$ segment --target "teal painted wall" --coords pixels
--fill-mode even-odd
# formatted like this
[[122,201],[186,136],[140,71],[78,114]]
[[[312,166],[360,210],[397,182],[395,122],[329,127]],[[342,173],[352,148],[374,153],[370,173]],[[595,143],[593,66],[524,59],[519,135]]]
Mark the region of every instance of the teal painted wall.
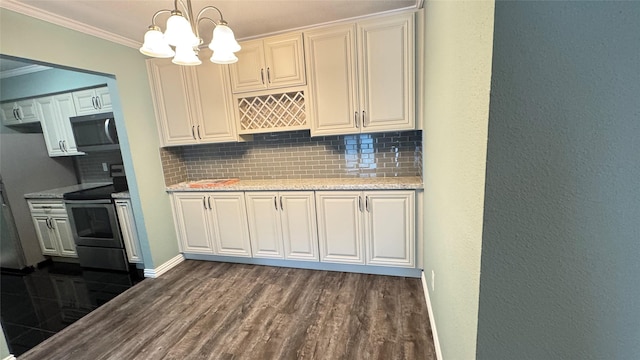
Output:
[[106,84],[106,77],[104,76],[60,69],[50,69],[33,73],[13,77],[5,78],[0,81],[0,101],[50,94],[51,93],[63,92],[85,87]]
[[484,226],[482,249],[477,351],[477,359],[638,359],[640,355],[640,147],[640,2],[597,2],[496,2],[492,84],[491,89]]
[[145,268],[153,268],[159,266],[179,253],[172,217],[169,197],[165,190],[159,152],[159,142],[144,57],[135,49],[130,48],[3,9],[0,9],[0,52],[4,54],[77,69],[82,69],[97,73],[114,75],[116,80],[110,79],[106,82],[113,96],[117,129],[121,140],[121,149],[132,195],[134,215],[144,226],[139,227]]

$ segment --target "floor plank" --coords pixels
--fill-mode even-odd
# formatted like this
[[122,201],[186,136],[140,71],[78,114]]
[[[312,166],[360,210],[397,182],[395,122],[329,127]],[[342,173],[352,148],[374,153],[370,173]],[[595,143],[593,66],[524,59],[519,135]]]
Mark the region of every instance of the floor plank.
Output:
[[419,279],[371,275],[187,260],[158,279],[147,279],[21,356],[19,360],[42,359],[323,359],[415,359],[436,360],[424,297]]

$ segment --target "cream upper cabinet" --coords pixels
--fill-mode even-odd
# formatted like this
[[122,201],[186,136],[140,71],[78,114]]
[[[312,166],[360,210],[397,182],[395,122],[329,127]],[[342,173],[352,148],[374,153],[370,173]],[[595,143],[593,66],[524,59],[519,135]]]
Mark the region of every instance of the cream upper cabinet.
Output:
[[414,105],[415,101],[414,13],[408,13],[362,21],[356,24],[339,25],[305,32],[305,51],[307,55],[307,73],[309,77],[310,97],[310,107],[312,119],[312,135],[324,135],[405,130],[415,129]]
[[176,65],[167,59],[149,59],[147,63],[156,115],[162,146],[169,146],[208,143],[237,141],[238,139],[229,85],[228,73],[223,65],[206,62],[196,67],[185,67]]
[[72,93],[75,105],[76,113],[78,116],[95,114],[100,113],[113,111],[111,99],[108,87],[104,86],[99,88],[76,91]]
[[84,155],[85,153],[78,150],[72,130],[70,121],[70,117],[76,116],[76,113],[71,93],[67,93],[48,97],[37,98],[36,102],[39,114],[42,119],[41,124],[46,145],[50,157]]
[[306,82],[302,33],[292,33],[255,40],[241,42],[242,49],[237,53],[238,62],[229,66],[233,93],[239,93],[304,85]]
[[415,191],[390,191],[316,191],[316,201],[318,208],[318,227],[321,261],[326,262],[363,264],[370,265],[415,268]]
[[287,192],[246,192],[247,211],[253,257],[259,257],[309,261],[318,261],[317,230],[314,195],[313,191],[291,191]]
[[26,99],[23,100],[7,102],[0,104],[0,115],[2,118],[3,125],[15,125],[39,122],[41,120],[38,114],[35,101],[34,99]]

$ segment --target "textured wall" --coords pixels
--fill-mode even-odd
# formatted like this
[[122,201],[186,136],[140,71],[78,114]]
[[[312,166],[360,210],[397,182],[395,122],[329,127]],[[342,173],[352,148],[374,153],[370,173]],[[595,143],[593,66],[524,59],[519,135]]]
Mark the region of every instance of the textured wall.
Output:
[[491,96],[477,353],[479,359],[639,359],[640,348],[640,157],[640,2],[496,2],[493,74]]
[[308,130],[254,135],[254,140],[248,142],[187,146],[176,148],[161,149],[166,185],[188,180],[197,180],[211,178],[239,178],[247,180],[358,177],[377,177],[420,176],[422,161],[422,131],[393,132],[392,133],[310,137]]
[[[465,360],[475,358],[482,233],[483,199],[485,172],[494,6],[494,1],[426,1],[426,75],[424,139],[424,268],[443,360]],[[432,282],[431,271],[436,274]]]

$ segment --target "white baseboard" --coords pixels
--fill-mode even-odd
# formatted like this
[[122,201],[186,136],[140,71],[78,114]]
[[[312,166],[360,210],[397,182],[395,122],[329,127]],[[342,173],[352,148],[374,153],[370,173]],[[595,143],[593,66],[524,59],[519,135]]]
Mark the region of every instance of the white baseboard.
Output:
[[9,355],[3,359],[1,360],[16,360],[15,356],[11,354]]
[[431,302],[429,294],[429,290],[424,271],[423,271],[421,276],[424,293],[429,314],[429,318],[433,337],[436,354],[436,358],[439,360],[443,360],[441,349],[434,316]]
[[144,269],[144,277],[149,278],[157,278],[185,260],[184,256],[182,254],[178,254],[178,255],[164,263],[154,269]]

